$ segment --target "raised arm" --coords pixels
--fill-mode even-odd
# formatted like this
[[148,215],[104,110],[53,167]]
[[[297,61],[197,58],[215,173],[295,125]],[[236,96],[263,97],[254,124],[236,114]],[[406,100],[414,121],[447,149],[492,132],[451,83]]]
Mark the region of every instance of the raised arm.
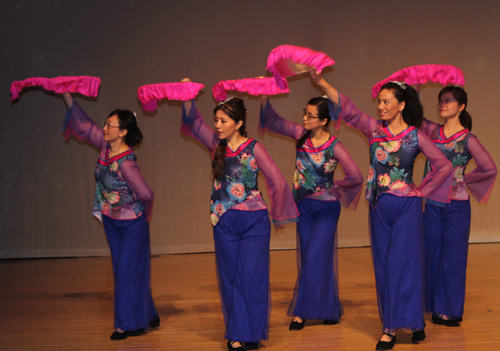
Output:
[[257,142],[254,151],[254,156],[259,168],[264,174],[269,195],[271,202],[271,207],[270,214],[274,225],[278,226],[298,221],[299,213],[297,209],[290,189],[284,177],[266,150],[261,144]]
[[81,108],[73,99],[70,93],[67,92],[63,94],[63,98],[68,109],[66,113],[62,128],[65,139],[67,139],[71,136],[74,136],[80,140],[84,140],[100,149],[107,143],[103,139],[103,131],[97,125]]
[[333,193],[344,207],[355,210],[357,207],[364,179],[357,165],[343,145],[339,141],[334,147],[334,153],[335,157],[342,167],[345,175],[343,179],[335,181],[332,190]]
[[423,118],[423,122],[419,130],[429,137],[436,133],[440,126],[440,124],[436,123],[431,121],[426,118]]
[[290,137],[296,141],[306,132],[305,128],[301,125],[287,120],[280,116],[273,108],[269,101],[267,96],[262,95],[261,98],[260,121],[260,128],[263,130],[267,129],[275,133]]
[[154,193],[148,185],[143,177],[139,167],[136,162],[130,160],[126,160],[120,165],[120,170],[127,184],[135,195],[137,199],[143,203],[145,211],[146,221],[150,222],[152,214],[153,205],[154,201]]
[[327,96],[332,104],[336,107],[336,113],[331,114],[332,120],[337,121],[338,118],[345,120],[346,124],[354,127],[358,129],[368,138],[370,138],[370,134],[373,129],[379,122],[379,121],[361,112],[348,97],[340,93],[325,80],[322,75],[317,73],[312,67],[310,70],[312,80],[321,87],[321,88]]
[[451,187],[453,179],[453,170],[451,165],[447,158],[444,155],[423,132],[418,131],[418,148],[427,158],[431,167],[431,171],[422,181],[417,189],[420,191],[423,197],[436,201],[444,203],[450,203]]
[[[181,130],[184,134],[189,135],[194,137],[207,147],[211,154],[215,149],[219,143],[219,139],[213,129],[206,124],[198,110],[196,109],[196,105],[194,99],[183,104],[182,117]],[[185,111],[189,111],[188,113]]]
[[475,161],[477,166],[473,171],[465,175],[465,182],[470,192],[476,200],[483,203],[487,203],[495,182],[497,173],[497,168],[492,158],[480,142],[474,135],[470,135],[468,142],[468,149]]

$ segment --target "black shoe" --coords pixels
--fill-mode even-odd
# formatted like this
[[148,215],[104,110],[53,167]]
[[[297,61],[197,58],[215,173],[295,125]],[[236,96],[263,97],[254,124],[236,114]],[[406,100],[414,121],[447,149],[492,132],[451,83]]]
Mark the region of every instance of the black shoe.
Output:
[[158,316],[150,323],[150,327],[153,328],[158,328],[160,325],[160,317]]
[[116,340],[122,340],[126,339],[129,335],[129,332],[127,331],[120,332],[116,331],[111,335],[110,340],[118,341]]
[[324,325],[334,325],[339,323],[339,321],[333,320],[331,320],[325,319],[323,322]]
[[460,327],[460,325],[458,321],[456,320],[447,320],[442,318],[438,316],[433,314],[432,317],[432,321],[434,324],[443,325],[449,327]]
[[254,343],[250,342],[245,342],[245,349],[248,350],[257,350],[259,347],[259,343],[257,342]]
[[396,341],[396,337],[397,336],[385,333],[382,335],[388,335],[391,339],[391,341],[382,341],[380,339],[376,346],[376,350],[391,350],[394,346]]
[[412,337],[412,341],[413,343],[417,343],[421,341],[425,340],[426,335],[424,330],[416,330],[411,332],[413,333]]
[[289,327],[289,330],[299,330],[303,329],[306,321],[307,320],[303,319],[302,322],[298,322],[293,320],[292,321]]
[[135,331],[128,331],[128,335],[131,336],[137,336],[141,335],[146,334],[145,329],[139,329]]
[[[233,347],[232,344],[238,342],[236,341],[228,340],[227,344],[228,348],[229,351],[246,351],[244,350],[246,349],[241,346],[237,347]],[[241,342],[240,343],[241,345]]]

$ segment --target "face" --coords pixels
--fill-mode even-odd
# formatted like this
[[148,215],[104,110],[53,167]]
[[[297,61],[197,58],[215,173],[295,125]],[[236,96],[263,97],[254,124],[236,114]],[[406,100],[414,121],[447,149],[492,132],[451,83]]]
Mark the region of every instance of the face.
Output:
[[465,104],[459,105],[458,101],[454,97],[452,92],[447,92],[442,94],[438,102],[438,110],[441,116],[446,119],[451,118],[458,116],[461,111],[465,108]]
[[119,120],[117,115],[113,115],[107,119],[103,128],[103,137],[104,141],[110,143],[123,138],[126,135],[127,131],[125,130],[120,130],[119,125]]
[[318,116],[318,111],[317,106],[311,105],[307,105],[307,107],[304,112],[303,121],[303,125],[306,130],[314,130],[318,128],[323,128],[323,126],[327,123],[326,119],[321,120]]
[[224,139],[229,140],[237,133],[239,134],[238,130],[243,123],[242,121],[236,122],[231,118],[222,110],[218,110],[214,117],[214,125],[216,133],[219,139]]
[[388,89],[383,89],[378,96],[378,101],[377,108],[379,112],[381,120],[386,121],[391,121],[395,119],[403,110],[405,106],[405,102],[399,102],[392,91]]

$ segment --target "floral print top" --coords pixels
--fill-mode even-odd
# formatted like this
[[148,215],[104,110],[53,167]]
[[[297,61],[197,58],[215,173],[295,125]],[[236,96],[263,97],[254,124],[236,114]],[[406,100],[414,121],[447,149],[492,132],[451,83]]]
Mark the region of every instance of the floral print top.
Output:
[[[224,168],[225,176],[213,180],[210,209],[211,215],[211,222],[215,226],[226,211],[230,210],[253,211],[267,209],[267,205],[264,201],[258,187],[257,179],[259,171],[262,171],[265,177],[271,204],[270,214],[275,225],[284,224],[297,221],[298,213],[289,187],[281,173],[263,146],[254,139],[248,139],[234,151],[227,145],[226,150],[226,163]],[[204,121],[196,107],[193,99],[192,105],[188,115],[183,107],[181,131],[188,135],[193,136],[205,145],[212,154],[220,142],[214,131]]]
[[[311,198],[323,201],[339,201],[345,208],[356,209],[363,181],[363,177],[357,165],[340,142],[335,136],[331,136],[323,145],[315,147],[308,136],[301,146],[296,149],[296,156],[294,177],[292,193],[296,202],[304,198]],[[261,130],[267,129],[273,132],[293,138],[296,142],[308,131],[301,125],[287,120],[279,116],[268,101],[266,105],[260,112],[260,124]],[[334,172],[338,163],[340,163],[346,176],[340,180],[334,181]]]
[[[424,125],[419,129],[428,134],[432,141],[441,151],[450,162],[453,168],[453,181],[451,187],[451,199],[456,200],[469,200],[469,191],[480,202],[486,203],[492,190],[497,174],[497,169],[495,164],[491,157],[479,141],[468,129],[464,129],[448,137],[444,134],[444,126],[425,119]],[[465,174],[465,169],[467,165],[472,158],[474,158],[477,166],[472,172]],[[431,166],[427,160],[424,174],[424,178],[431,170]],[[435,206],[441,204],[432,202]]]
[[103,140],[103,135],[102,131],[91,118],[90,119],[75,101],[67,113],[63,126],[64,135],[66,139],[73,136],[86,141],[100,149],[100,153],[95,171],[96,187],[93,209],[93,214],[102,221],[102,214],[115,219],[124,220],[135,219],[145,213],[147,222],[150,220],[153,203],[153,193],[143,178],[136,161],[136,157],[131,149],[109,159],[110,145]]
[[[447,159],[442,154],[432,143],[428,137],[414,127],[409,127],[397,135],[393,135],[383,121],[377,120],[362,113],[349,98],[339,93],[339,100],[343,110],[340,116],[348,125],[356,127],[367,137],[370,145],[370,164],[368,172],[365,196],[373,208],[377,206],[378,196],[384,193],[407,197],[413,196],[426,197],[439,201],[450,203],[450,187],[452,179],[451,166]],[[413,180],[413,170],[415,158],[421,151],[430,161],[432,170],[417,187]]]

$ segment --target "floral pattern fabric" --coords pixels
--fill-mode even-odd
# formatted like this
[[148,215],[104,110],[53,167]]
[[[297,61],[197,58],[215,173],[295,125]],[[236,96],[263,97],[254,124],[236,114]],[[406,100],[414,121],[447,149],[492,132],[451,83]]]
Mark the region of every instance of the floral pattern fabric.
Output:
[[263,209],[268,209],[258,188],[258,184],[257,180],[259,169],[258,165],[254,156],[254,148],[257,140],[249,139],[233,153],[227,146],[226,157],[226,164],[224,168],[226,175],[219,179],[214,180],[213,184],[210,204],[211,214],[211,221],[214,226],[217,224],[220,218],[230,208],[246,211],[253,211]]

